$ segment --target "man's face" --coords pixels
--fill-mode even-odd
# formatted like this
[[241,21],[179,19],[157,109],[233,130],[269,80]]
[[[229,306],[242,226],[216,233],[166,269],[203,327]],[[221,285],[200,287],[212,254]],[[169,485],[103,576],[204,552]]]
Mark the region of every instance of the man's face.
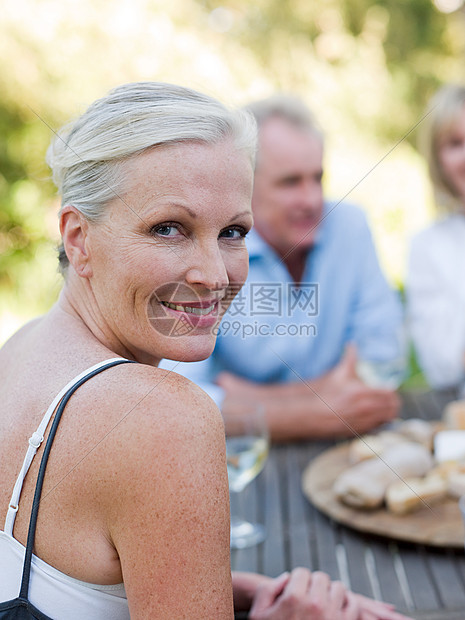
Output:
[[255,226],[260,235],[283,257],[292,250],[303,251],[313,245],[323,209],[322,168],[323,145],[319,136],[306,129],[299,128],[280,118],[269,118],[260,128],[259,137],[259,147],[252,202]]

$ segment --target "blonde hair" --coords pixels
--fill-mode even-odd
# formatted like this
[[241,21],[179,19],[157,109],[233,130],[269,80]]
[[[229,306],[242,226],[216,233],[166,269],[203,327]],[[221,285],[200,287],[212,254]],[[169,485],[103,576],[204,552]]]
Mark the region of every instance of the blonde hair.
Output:
[[465,86],[450,84],[442,87],[431,99],[427,107],[425,119],[422,124],[422,131],[419,138],[419,147],[426,159],[438,209],[448,212],[454,212],[462,208],[459,197],[455,189],[444,175],[439,159],[440,142],[451,134],[460,114],[465,106]]
[[[123,192],[126,181],[124,164],[130,158],[152,147],[189,142],[201,142],[215,144],[229,138],[233,140],[238,150],[245,150],[254,165],[256,142],[256,124],[252,116],[241,110],[231,110],[215,99],[188,88],[165,83],[149,82],[138,82],[119,86],[94,103],[76,120],[63,127],[55,136],[47,152],[47,162],[52,170],[54,181],[62,198],[62,206],[73,205],[90,221],[96,221],[102,217],[108,202]],[[60,269],[63,273],[69,263],[62,245],[59,250]]]

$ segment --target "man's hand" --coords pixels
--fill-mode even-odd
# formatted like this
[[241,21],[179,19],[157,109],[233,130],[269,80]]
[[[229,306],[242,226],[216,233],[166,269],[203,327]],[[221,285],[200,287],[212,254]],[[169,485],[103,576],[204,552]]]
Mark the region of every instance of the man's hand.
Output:
[[368,387],[358,376],[356,371],[357,357],[356,348],[352,345],[348,345],[345,354],[337,366],[321,378],[310,383],[317,396],[331,409],[335,417],[333,430],[337,434],[350,437],[356,432],[363,433],[395,418],[399,410],[400,402],[398,395],[392,390]]
[[264,405],[272,438],[276,440],[316,439],[340,437],[348,437],[367,432],[395,418],[398,412],[400,403],[399,398],[395,391],[368,387],[359,377],[356,371],[357,355],[354,345],[349,345],[339,364],[322,377],[314,380],[305,380],[282,384],[260,384],[248,381],[230,373],[221,373],[217,379],[217,384],[225,390],[225,404],[231,412],[235,407],[240,408],[240,401],[255,401]]

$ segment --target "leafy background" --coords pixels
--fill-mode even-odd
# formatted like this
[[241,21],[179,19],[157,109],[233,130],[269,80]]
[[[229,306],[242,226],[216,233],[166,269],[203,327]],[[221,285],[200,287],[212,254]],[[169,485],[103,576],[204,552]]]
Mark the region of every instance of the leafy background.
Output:
[[371,222],[382,264],[392,284],[402,290],[410,236],[432,220],[434,209],[424,163],[416,150],[417,132],[428,97],[445,81],[465,82],[465,12],[462,0],[253,0],[170,0],[17,0],[3,4],[0,25],[0,133],[0,342],[36,313],[46,311],[56,298],[62,283],[56,269],[58,200],[43,159],[53,131],[71,117],[80,114],[91,101],[119,83],[137,80],[157,80],[181,83],[209,93],[229,103],[239,105],[277,91],[292,92],[302,97],[317,115],[326,135],[325,188],[328,196],[356,201],[365,209]]

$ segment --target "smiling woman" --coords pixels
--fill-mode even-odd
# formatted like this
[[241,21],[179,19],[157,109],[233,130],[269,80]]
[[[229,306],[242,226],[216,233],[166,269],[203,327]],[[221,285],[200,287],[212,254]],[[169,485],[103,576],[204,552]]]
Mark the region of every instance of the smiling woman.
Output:
[[[90,106],[83,115],[60,132],[49,149],[48,160],[62,198],[60,265],[66,279],[60,298],[50,312],[26,325],[0,349],[1,387],[0,433],[3,439],[0,512],[6,524],[0,535],[0,601],[18,597],[32,500],[39,467],[35,452],[49,454],[34,540],[27,540],[32,557],[30,588],[23,582],[19,609],[25,609],[27,597],[42,614],[53,619],[142,618],[228,618],[232,616],[228,495],[223,426],[218,410],[200,390],[181,377],[155,368],[161,357],[190,360],[208,357],[214,346],[214,330],[228,304],[231,288],[238,288],[246,276],[248,259],[243,238],[252,225],[250,205],[255,147],[255,122],[242,111],[233,111],[207,96],[178,86],[156,83],[133,83],[118,88]],[[85,383],[66,404],[57,434],[50,433],[50,420],[65,387],[75,389],[86,379],[89,366],[93,374],[108,369]],[[166,321],[188,324],[188,330],[166,331]],[[20,455],[32,434],[30,445],[19,479]],[[0,617],[15,613],[12,604],[3,606]],[[45,617],[30,608],[28,617]],[[40,443],[49,435],[46,450]]]

